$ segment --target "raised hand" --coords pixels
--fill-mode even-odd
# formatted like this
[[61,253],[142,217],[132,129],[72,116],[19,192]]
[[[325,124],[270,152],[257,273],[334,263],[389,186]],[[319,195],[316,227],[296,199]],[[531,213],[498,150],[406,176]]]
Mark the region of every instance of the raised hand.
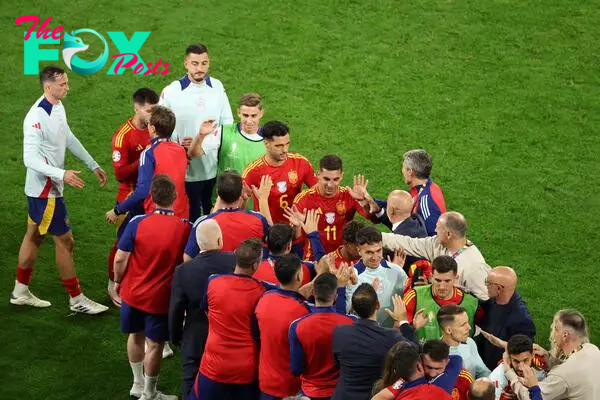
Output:
[[368,182],[363,175],[354,176],[353,186],[350,191],[351,196],[358,201],[364,201],[368,194],[367,190]]
[[407,254],[403,248],[400,248],[395,251],[394,250],[394,254],[393,258],[388,257],[388,261],[401,267],[403,267],[406,261]]
[[200,136],[205,136],[211,133],[215,130],[216,126],[216,122],[215,119],[209,119],[204,121],[203,121],[200,127],[198,134]]
[[429,318],[425,313],[425,309],[423,308],[417,311],[414,316],[412,326],[413,324],[414,329],[417,330],[425,326],[429,322]]
[[82,171],[72,170],[66,170],[63,177],[63,181],[74,188],[81,189],[85,186],[85,182],[78,176],[81,172]]
[[348,283],[349,283],[351,272],[354,268],[347,263],[343,262],[344,263],[341,263],[339,268],[335,269],[335,268],[331,271],[336,277],[338,281],[338,288],[346,287]]
[[405,304],[403,300],[400,295],[394,294],[392,297],[393,311],[388,308],[385,309],[385,312],[396,322],[407,320],[407,313]]
[[317,275],[335,270],[335,254],[333,253],[329,253],[321,258],[315,265],[315,268]]
[[254,195],[258,201],[264,200],[268,200],[273,184],[272,178],[268,175],[262,175],[261,182],[259,188],[256,188],[256,186],[252,185],[251,188]]
[[294,205],[291,207],[289,207],[283,210],[285,218],[286,217],[292,226],[296,227],[300,227],[306,218],[306,216],[299,211],[297,207]]
[[307,211],[306,217],[305,221],[301,223],[301,226],[304,231],[307,235],[313,232],[317,232],[318,230],[318,224],[320,216],[315,209],[312,209]]

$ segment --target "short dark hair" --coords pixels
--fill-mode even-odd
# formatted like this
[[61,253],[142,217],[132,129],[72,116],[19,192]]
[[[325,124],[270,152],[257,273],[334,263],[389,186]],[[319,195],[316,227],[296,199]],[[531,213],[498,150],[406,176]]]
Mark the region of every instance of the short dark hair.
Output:
[[261,260],[262,254],[262,246],[259,240],[254,238],[244,240],[236,249],[235,252],[236,261],[236,265],[244,269],[250,269]]
[[432,271],[436,271],[440,273],[454,272],[454,276],[458,274],[458,268],[456,260],[453,257],[445,255],[441,255],[437,257],[432,261]]
[[54,82],[58,76],[65,74],[65,70],[57,66],[51,65],[43,68],[39,75],[40,83],[42,87],[45,83],[49,81]]
[[185,52],[186,56],[190,54],[196,54],[200,55],[208,52],[207,46],[201,43],[196,43],[198,44],[192,44],[187,47]]
[[318,275],[313,282],[313,289],[315,300],[323,303],[332,301],[337,291],[338,286],[338,282],[336,276],[328,272]]
[[422,354],[428,355],[433,361],[438,362],[443,361],[449,358],[449,346],[441,340],[427,340],[423,345],[422,350]]
[[527,336],[522,334],[516,334],[511,336],[507,343],[507,350],[508,354],[514,355],[519,354],[526,352],[533,353],[533,343],[531,339]]
[[366,226],[363,223],[357,220],[352,220],[347,223],[344,227],[342,232],[343,242],[346,243],[353,244],[357,243],[357,233]]
[[269,140],[273,140],[274,137],[281,137],[289,134],[289,128],[284,122],[273,120],[275,121],[270,121],[264,124],[262,128],[262,135],[264,139]]
[[153,105],[159,103],[159,97],[157,93],[153,90],[148,88],[140,88],[133,93],[133,99],[134,103],[140,105],[151,104]]
[[270,229],[268,234],[267,241],[268,248],[271,253],[275,255],[281,255],[286,248],[289,243],[292,242],[294,233],[293,229],[290,225],[286,224],[279,223],[273,225]]
[[439,310],[437,314],[437,321],[439,326],[443,329],[447,325],[453,322],[456,316],[466,312],[465,308],[462,307],[455,304],[449,304],[442,306]]
[[360,245],[368,244],[371,245],[383,242],[382,241],[382,235],[380,231],[373,227],[368,226],[359,230],[356,234],[356,243]]
[[163,106],[155,105],[152,109],[151,115],[150,116],[149,125],[152,125],[155,129],[157,135],[161,138],[170,138],[174,130],[175,126],[176,119],[174,113],[169,109]]
[[242,193],[243,187],[242,177],[240,175],[237,171],[232,169],[229,169],[222,172],[219,176],[217,180],[217,194],[224,202],[229,204],[233,203],[239,199]]
[[353,294],[351,299],[352,303],[352,308],[354,311],[360,318],[365,319],[371,317],[377,308],[378,299],[377,294],[375,290],[371,284],[367,283],[361,283],[357,288]]
[[292,282],[302,266],[302,262],[299,257],[295,254],[287,254],[282,256],[275,262],[274,271],[278,281],[283,285],[286,285]]
[[322,157],[319,162],[319,166],[320,170],[325,170],[334,171],[338,170],[343,171],[343,163],[341,158],[335,155],[327,155],[323,157]]
[[416,371],[418,362],[421,360],[421,356],[417,348],[414,344],[404,341],[397,343],[396,352],[394,362],[394,368],[398,377],[406,381],[410,380]]
[[175,185],[168,175],[164,174],[159,174],[153,177],[151,185],[151,194],[152,200],[157,206],[165,208],[172,206],[177,196],[176,188]]

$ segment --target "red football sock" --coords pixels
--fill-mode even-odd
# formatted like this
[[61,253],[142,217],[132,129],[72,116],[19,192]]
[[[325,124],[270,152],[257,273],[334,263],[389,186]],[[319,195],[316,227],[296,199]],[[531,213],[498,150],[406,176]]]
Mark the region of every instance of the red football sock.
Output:
[[17,266],[16,275],[16,280],[20,283],[24,285],[29,285],[30,282],[33,269],[31,268],[24,268]]
[[62,282],[66,290],[70,296],[71,297],[75,297],[82,293],[81,292],[81,291],[78,278],[76,277],[72,277],[74,278],[66,279],[62,279]]
[[117,250],[117,242],[116,240],[113,246],[114,247],[112,247],[108,256],[108,276],[111,281],[114,280],[114,261]]

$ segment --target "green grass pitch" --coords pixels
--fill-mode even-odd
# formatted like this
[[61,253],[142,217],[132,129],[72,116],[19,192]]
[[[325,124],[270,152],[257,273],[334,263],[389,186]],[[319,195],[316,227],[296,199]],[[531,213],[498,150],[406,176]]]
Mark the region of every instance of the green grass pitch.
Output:
[[[19,245],[26,226],[26,202],[23,190],[25,171],[22,161],[22,123],[27,110],[41,93],[36,76],[23,75],[23,33],[30,26],[15,26],[15,18],[29,14],[54,18],[49,26],[63,25],[68,30],[124,31],[128,38],[136,31],[152,31],[140,52],[145,62],[168,61],[174,69],[165,76],[134,76],[130,69],[121,76],[106,76],[110,62],[100,72],[87,76],[69,73],[71,92],[64,102],[72,130],[111,177],[109,186],[100,190],[90,172],[83,173],[87,186],[82,192],[69,188],[65,194],[76,242],[75,259],[85,294],[106,304],[106,256],[114,237],[114,230],[104,222],[103,213],[112,207],[117,186],[111,171],[110,135],[132,112],[130,94],[144,85],[159,90],[183,74],[182,52],[189,43],[206,42],[212,55],[211,73],[224,82],[233,105],[243,92],[256,91],[265,97],[266,119],[281,119],[292,126],[292,149],[306,155],[314,163],[327,152],[344,156],[347,185],[354,173],[366,174],[373,195],[384,196],[393,188],[404,188],[400,173],[402,152],[412,148],[426,148],[434,157],[433,177],[443,189],[449,209],[464,213],[470,224],[469,234],[491,265],[512,265],[520,275],[519,290],[526,300],[538,327],[537,341],[547,345],[551,316],[561,307],[576,307],[588,318],[593,343],[598,341],[600,307],[595,299],[599,283],[594,249],[599,245],[600,178],[599,150],[600,90],[598,43],[600,36],[600,6],[598,2],[490,0],[394,1],[283,1],[115,2],[103,0],[67,3],[51,0],[5,4],[0,15],[3,59],[0,68],[3,79],[0,115],[3,125],[0,201],[2,205],[0,291],[5,296],[0,305],[2,352],[0,359],[0,399],[126,399],[132,378],[126,358],[125,337],[119,332],[116,308],[98,317],[69,314],[66,294],[56,274],[51,238],[43,246],[31,285],[35,293],[54,304],[50,309],[39,310],[9,306],[8,299],[13,283]],[[165,393],[180,393],[179,359],[165,361],[159,386]],[[88,33],[90,48],[85,57],[91,60],[102,42]],[[68,168],[85,169],[81,163],[68,156]],[[110,55],[118,52],[109,40]]]

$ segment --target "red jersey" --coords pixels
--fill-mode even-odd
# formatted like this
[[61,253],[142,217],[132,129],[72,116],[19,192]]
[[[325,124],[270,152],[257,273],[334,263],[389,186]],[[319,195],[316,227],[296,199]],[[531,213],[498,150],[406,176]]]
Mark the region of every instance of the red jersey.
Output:
[[299,378],[294,376],[290,369],[290,346],[288,338],[289,327],[292,322],[310,313],[310,309],[308,305],[300,294],[286,290],[280,289],[266,292],[259,300],[254,311],[260,336],[259,375],[259,385],[262,392],[276,398],[282,398],[295,395],[300,389],[301,384]]
[[345,258],[342,254],[341,250],[342,246],[339,247],[333,252],[334,256],[334,266],[336,270],[340,268],[341,263],[346,263],[351,266],[353,265],[361,259],[359,258],[358,258],[354,260],[349,260]]
[[459,374],[454,387],[452,391],[452,400],[469,400],[469,394],[468,396],[469,389],[471,384],[474,380],[473,376],[471,375],[469,371],[463,368]]
[[137,181],[139,160],[141,152],[150,144],[150,138],[148,129],[139,129],[134,126],[131,117],[114,133],[112,140],[112,156],[114,173],[116,178],[119,183],[117,197],[117,203],[125,200],[134,189]]
[[131,253],[127,269],[122,281],[120,293],[121,298],[129,305],[145,312],[155,314],[168,314],[171,289],[171,283],[175,267],[183,262],[183,251],[191,226],[188,222],[174,215],[172,210],[157,209],[153,213],[135,217],[130,221],[118,243],[118,249]]
[[[323,245],[327,254],[334,251],[343,243],[342,231],[345,225],[355,217],[356,210],[368,220],[369,216],[366,212],[351,195],[348,187],[341,187],[333,197],[327,199],[319,194],[318,187],[313,187],[302,192],[293,200],[300,212],[304,213],[308,210],[315,209],[320,216],[318,227]],[[310,249],[306,249],[304,253],[306,259],[310,259],[312,256]]]
[[[302,190],[303,183],[310,188],[316,184],[318,180],[310,163],[305,157],[295,153],[288,153],[287,158],[281,166],[273,166],[268,163],[265,156],[258,159],[248,165],[243,172],[242,177],[247,185],[259,187],[263,175],[268,175],[272,177],[273,185],[269,198],[269,207],[273,223],[287,223],[289,222],[282,212],[291,205],[293,200]],[[259,212],[259,207],[257,199],[253,197],[254,210]]]
[[[279,286],[280,284],[276,277],[274,269],[276,261],[275,257],[272,256],[260,262],[259,266],[253,275],[255,279],[273,284]],[[310,283],[316,274],[313,263],[306,262],[302,262],[302,282],[301,286]]]
[[214,381],[223,383],[248,384],[257,381],[258,363],[258,346],[252,335],[252,319],[255,307],[259,299],[267,290],[267,285],[249,276],[234,274],[214,275],[209,276],[206,294],[200,305],[201,310],[207,311],[209,332],[200,366],[200,373]]
[[395,400],[399,400],[403,399],[408,400],[452,400],[452,397],[445,391],[441,388],[433,384],[426,383],[411,388],[401,392],[398,396],[395,397]]

